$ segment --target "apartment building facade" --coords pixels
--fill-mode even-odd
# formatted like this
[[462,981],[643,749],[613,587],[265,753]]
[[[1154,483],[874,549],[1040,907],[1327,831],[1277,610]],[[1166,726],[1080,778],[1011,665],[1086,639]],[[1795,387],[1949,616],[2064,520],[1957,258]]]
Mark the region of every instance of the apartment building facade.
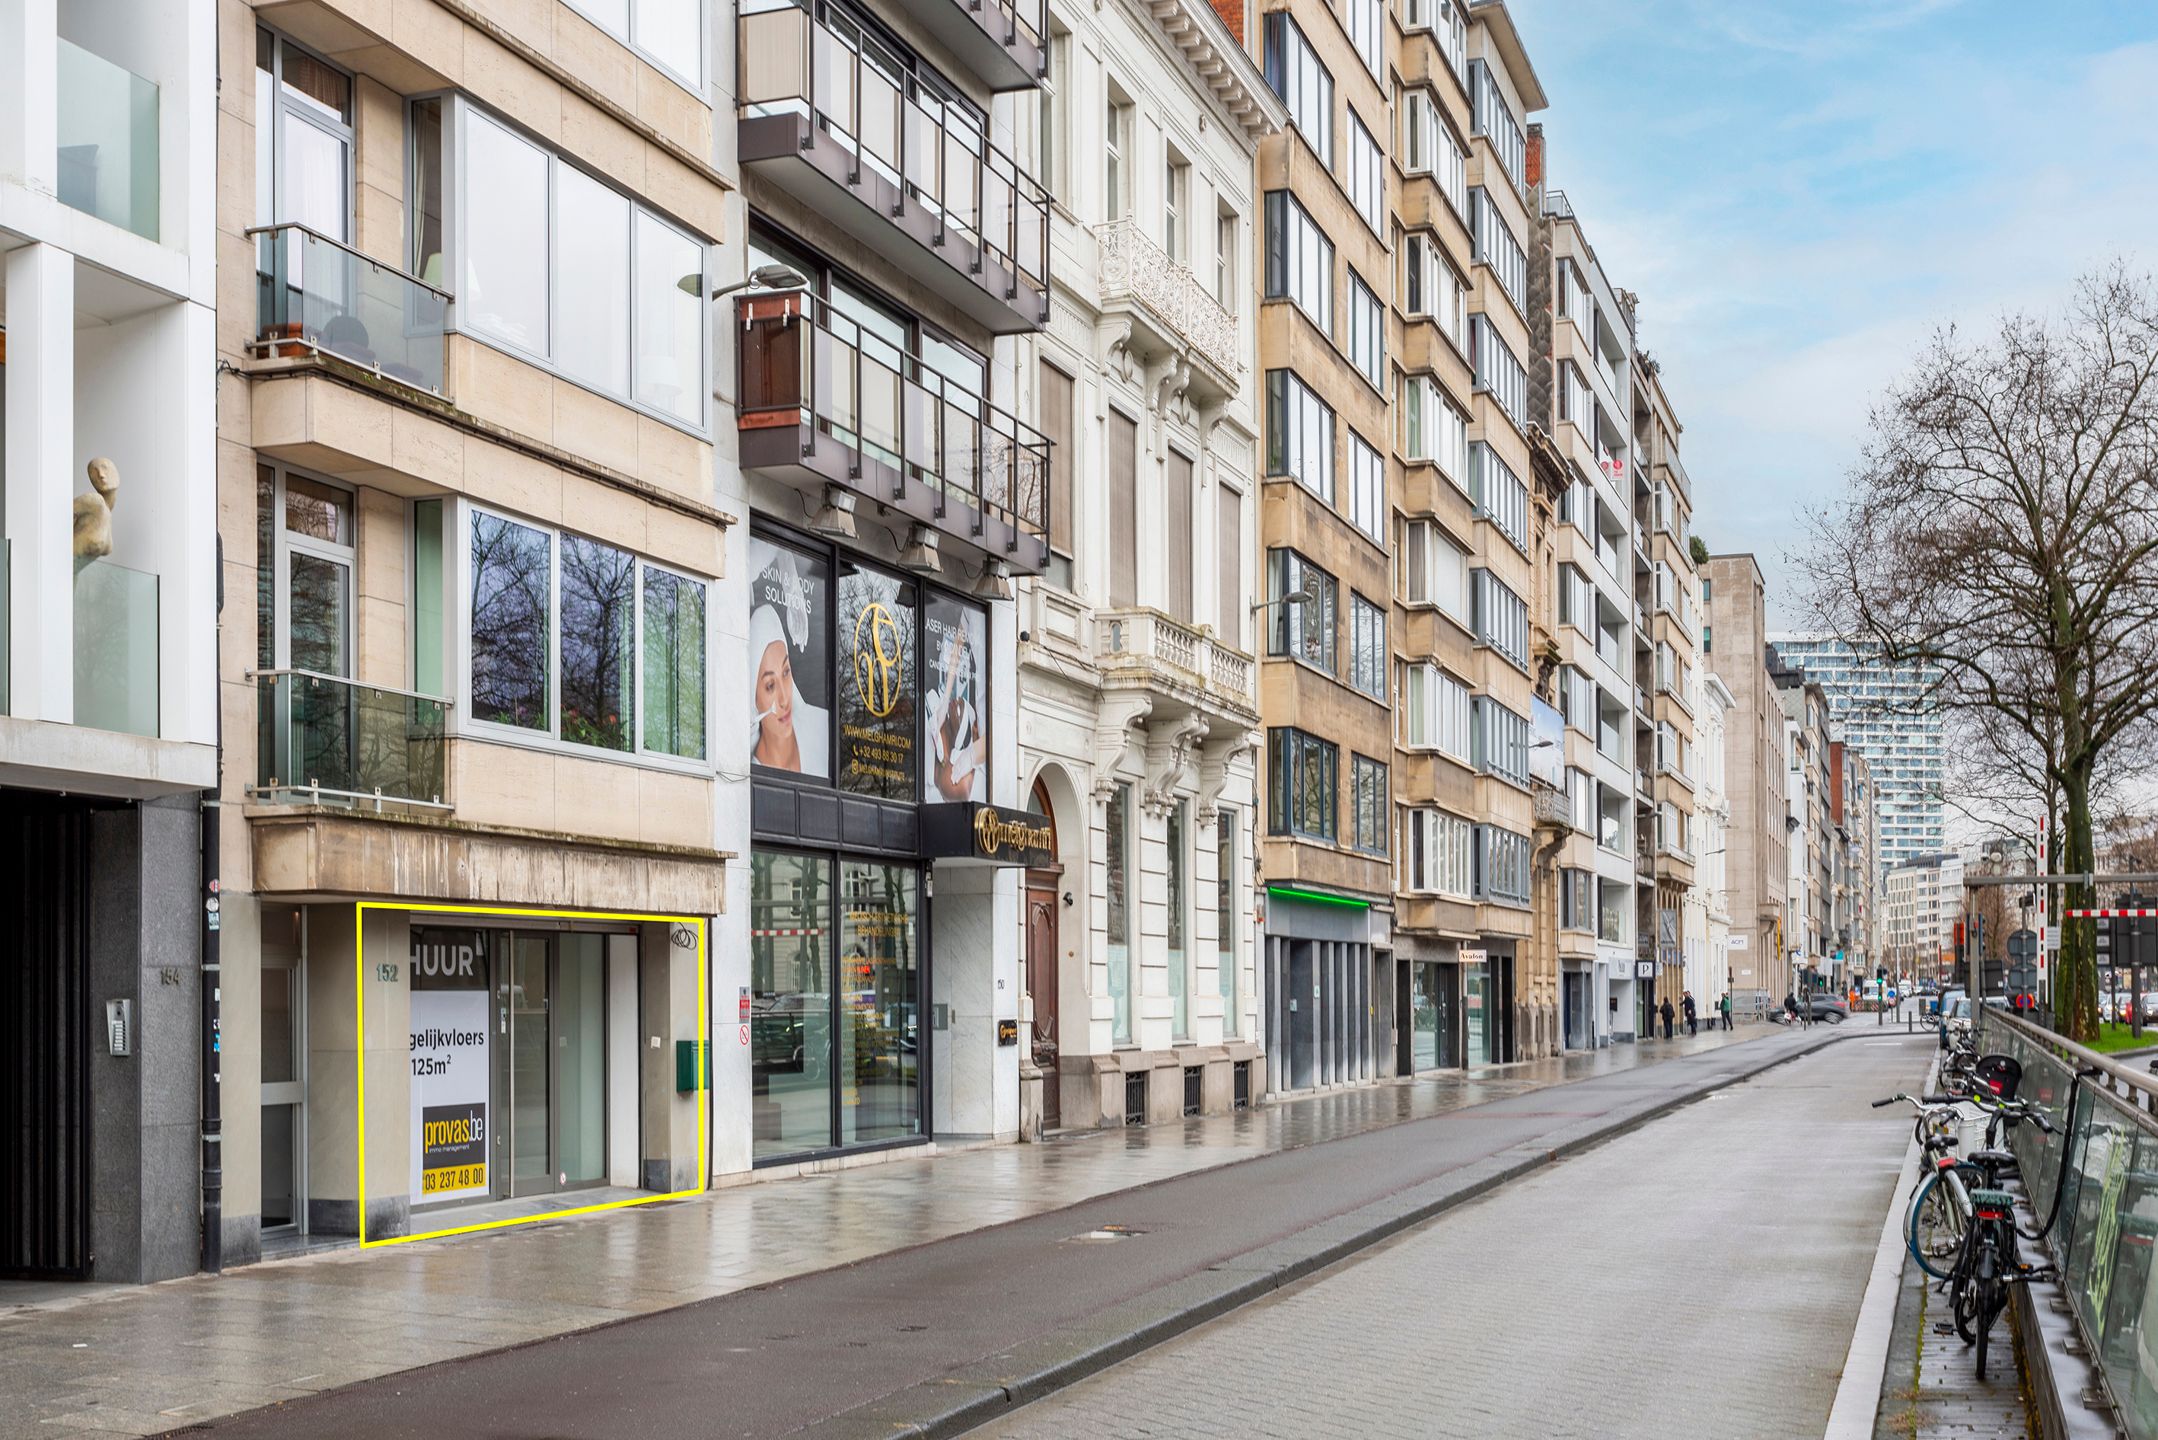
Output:
[[1835,785],[1831,774],[1826,697],[1799,672],[1779,666],[1771,671],[1777,701],[1784,715],[1788,848],[1784,939],[1786,958],[1815,987],[1837,988],[1840,965],[1834,922],[1836,870],[1839,846],[1833,815]]
[[1782,663],[1800,670],[1828,696],[1832,718],[1847,742],[1866,757],[1875,779],[1880,820],[1880,863],[1885,866],[1943,850],[1945,843],[1945,810],[1940,796],[1946,768],[1945,718],[1930,699],[1942,680],[1937,668],[1917,663],[1890,664],[1883,660],[1879,643],[1812,634],[1780,633],[1769,636]]
[[1962,917],[1964,861],[1951,851],[1889,866],[1883,874],[1883,955],[1895,974],[1930,978],[1947,984],[1958,977],[1954,944],[1954,926]]
[[1839,945],[1846,953],[1846,973],[1855,981],[1871,978],[1879,961],[1878,918],[1880,877],[1878,808],[1870,764],[1856,747],[1840,737],[1830,741],[1830,771],[1835,801],[1833,821],[1838,843],[1835,876],[1834,930]]
[[202,854],[217,774],[217,401],[213,328],[218,257],[215,14],[212,3],[61,2],[0,7],[0,642],[0,849],[8,857],[0,897],[15,952],[0,970],[0,1178],[0,1276],[137,1283],[194,1271],[202,1254],[197,1201],[217,1147],[201,1144],[204,1075],[217,1069],[204,987],[215,996],[215,859]]
[[1705,664],[1696,670],[1694,708],[1698,729],[1694,832],[1697,847],[1693,885],[1686,891],[1683,930],[1687,986],[1705,1013],[1714,1013],[1733,985],[1730,942],[1732,916],[1728,883],[1729,840],[1732,814],[1726,783],[1726,739],[1733,698],[1726,684]]
[[1733,697],[1725,715],[1724,770],[1730,817],[1726,841],[1731,985],[1743,1012],[1783,998],[1792,980],[1783,942],[1790,836],[1784,713],[1770,675],[1765,639],[1764,580],[1754,557],[1742,554],[1712,555],[1702,568],[1705,620],[1701,632],[1703,661]]
[[1257,146],[1284,126],[1286,112],[1223,17],[1199,0],[1149,6],[1052,5],[1047,12],[1046,69],[1027,137],[1052,209],[1049,317],[1020,380],[1053,450],[1048,568],[1019,587],[1019,763],[1028,805],[1052,823],[1054,863],[1027,872],[1023,910],[1027,1051],[1021,1058],[1023,1132],[1221,1112],[1264,1094],[1254,848],[1259,835],[1256,647],[1260,644],[1257,476],[1264,382],[1257,361]]
[[[1563,191],[1539,187],[1536,407],[1564,466],[1552,533],[1553,652],[1538,659],[1550,668],[1562,735],[1555,749],[1569,824],[1557,852],[1561,1031],[1566,1048],[1589,1048],[1642,1033],[1641,982],[1637,960],[1635,747],[1638,699],[1634,686],[1636,545],[1628,421],[1634,407],[1633,319],[1590,245],[1582,222]],[[1532,129],[1531,147],[1540,167],[1550,164],[1541,129]]]
[[709,293],[732,186],[711,158],[724,127],[699,7],[545,5],[482,23],[458,7],[419,4],[390,13],[331,1],[270,7],[220,0],[219,358],[225,368],[217,459],[226,603],[216,675],[225,711],[223,873],[227,1260],[329,1237],[391,1238],[532,1206],[532,1197],[625,1198],[701,1186],[724,1134],[689,1057],[710,1037],[712,921],[727,909],[711,664],[734,511],[721,507]]
[[1633,471],[1635,590],[1635,744],[1637,819],[1637,971],[1647,965],[1649,982],[1641,998],[1644,1014],[1668,1000],[1677,1006],[1686,986],[1680,928],[1685,897],[1694,882],[1695,738],[1693,700],[1699,638],[1698,579],[1691,550],[1691,486],[1679,453],[1680,425],[1663,385],[1660,364],[1637,349],[1634,356]]

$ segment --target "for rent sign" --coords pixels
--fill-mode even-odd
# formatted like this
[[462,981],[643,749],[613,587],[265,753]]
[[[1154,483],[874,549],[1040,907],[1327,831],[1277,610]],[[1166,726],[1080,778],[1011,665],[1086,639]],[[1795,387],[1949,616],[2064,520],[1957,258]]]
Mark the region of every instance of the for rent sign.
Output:
[[488,1193],[487,1163],[489,1130],[488,973],[483,934],[475,931],[414,928],[412,935],[410,1047],[413,1173],[416,1203],[483,1197]]

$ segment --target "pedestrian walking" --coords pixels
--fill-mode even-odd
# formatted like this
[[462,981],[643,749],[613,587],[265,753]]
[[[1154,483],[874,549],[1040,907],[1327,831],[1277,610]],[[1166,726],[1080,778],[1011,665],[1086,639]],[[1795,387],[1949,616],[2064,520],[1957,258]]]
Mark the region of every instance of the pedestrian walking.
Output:
[[1694,998],[1688,990],[1683,994],[1682,1001],[1683,1014],[1689,1037],[1698,1035],[1697,1014],[1697,1006]]
[[1667,996],[1663,1001],[1660,1008],[1660,1013],[1663,1029],[1663,1038],[1667,1040],[1673,1039],[1673,1028],[1675,1013],[1673,1005]]
[[1728,992],[1719,999],[1719,1007],[1722,1029],[1729,1032],[1732,1028],[1732,1001]]

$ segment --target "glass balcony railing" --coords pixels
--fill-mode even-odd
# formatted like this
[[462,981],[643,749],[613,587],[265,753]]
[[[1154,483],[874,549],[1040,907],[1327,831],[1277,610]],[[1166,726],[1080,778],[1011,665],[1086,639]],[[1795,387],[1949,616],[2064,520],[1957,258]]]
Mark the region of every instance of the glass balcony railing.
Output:
[[390,804],[445,809],[445,725],[449,700],[300,670],[258,671],[258,797],[285,802],[379,806]]
[[912,482],[1006,520],[1024,535],[1047,536],[1050,442],[1038,432],[828,303],[804,291],[742,297],[738,302],[739,422],[744,431],[791,423],[812,427],[851,453],[850,475],[863,477],[866,465],[882,466],[896,475],[896,496]]
[[159,86],[63,38],[57,42],[57,178],[60,201],[153,241],[158,240],[160,195]]
[[447,343],[451,295],[297,223],[248,230],[257,247],[258,332],[250,347],[257,357],[274,358],[322,352],[418,389],[447,398]]
[[1048,192],[1013,157],[990,142],[982,113],[931,78],[919,74],[874,34],[831,11],[829,21],[815,18],[800,0],[742,0],[738,22],[739,96],[744,116],[803,115],[852,158],[854,168],[870,170],[966,240],[983,246],[1037,288],[1046,286]]
[[151,737],[160,734],[159,577],[100,559],[83,564],[74,575],[74,723],[80,726]]

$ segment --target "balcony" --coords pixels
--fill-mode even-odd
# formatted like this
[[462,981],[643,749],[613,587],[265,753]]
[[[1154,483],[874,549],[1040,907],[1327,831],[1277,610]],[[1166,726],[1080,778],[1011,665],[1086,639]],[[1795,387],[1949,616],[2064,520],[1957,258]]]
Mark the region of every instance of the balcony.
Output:
[[304,671],[288,669],[258,672],[258,779],[253,791],[257,800],[381,809],[388,807],[445,810],[445,723],[449,700]]
[[737,301],[740,467],[790,483],[829,508],[829,486],[896,510],[1016,572],[1039,574],[1046,564],[1050,442],[1038,432],[803,291],[743,296]]
[[[883,54],[873,39],[843,37],[793,0],[745,0],[738,21],[739,158],[744,168],[761,174],[880,254],[973,323],[997,335],[1037,331],[1047,320],[1048,197],[1011,156],[989,143],[978,112],[939,93]],[[957,1],[929,0],[918,11]]]
[[1234,394],[1241,384],[1244,367],[1238,352],[1238,318],[1218,302],[1189,268],[1173,260],[1129,217],[1097,226],[1098,286],[1104,313],[1126,315],[1134,326],[1124,345],[1144,360],[1167,351],[1188,349],[1214,370],[1213,387],[1225,396]]
[[291,223],[248,230],[257,247],[257,336],[248,344],[251,355],[263,362],[326,355],[397,383],[446,399],[451,295],[301,225]]
[[1097,612],[1095,617],[1096,659],[1103,673],[1103,689],[1145,689],[1176,708],[1255,724],[1258,717],[1253,685],[1254,658],[1160,612],[1142,607]]
[[85,563],[74,575],[73,661],[74,723],[78,726],[154,738],[160,735],[159,577],[100,559]]
[[908,8],[910,17],[936,38],[992,90],[1001,91],[1032,88],[1046,75],[1048,59],[1041,0],[925,0]]
[[160,94],[158,85],[64,38],[57,40],[57,192],[61,202],[154,242],[160,239]]

